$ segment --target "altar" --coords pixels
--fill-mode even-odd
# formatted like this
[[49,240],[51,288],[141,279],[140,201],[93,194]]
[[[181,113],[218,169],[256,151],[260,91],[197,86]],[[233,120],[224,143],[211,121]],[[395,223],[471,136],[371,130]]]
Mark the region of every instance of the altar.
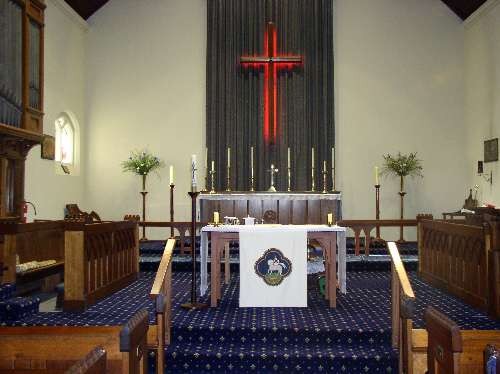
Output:
[[[240,233],[276,230],[276,233],[291,232],[298,230],[302,230],[307,233],[307,239],[314,239],[320,244],[324,251],[325,265],[326,287],[325,297],[329,302],[330,307],[336,308],[336,294],[337,282],[342,293],[346,293],[346,228],[338,226],[314,225],[223,225],[219,226],[206,226],[201,229],[201,246],[200,250],[201,262],[201,277],[200,292],[203,296],[208,288],[208,234],[211,234],[211,306],[216,307],[221,297],[221,281],[220,272],[221,256],[226,242],[240,240]],[[303,247],[304,256],[308,248]],[[242,258],[240,249],[240,259]],[[256,271],[258,265],[256,262]]]
[[328,213],[333,213],[336,220],[342,220],[341,193],[303,192],[221,192],[213,193],[203,192],[198,197],[200,208],[200,221],[206,223],[212,221],[214,211],[219,212],[220,217],[228,216],[241,218],[249,216],[260,220],[266,211],[274,211],[278,220],[274,223],[299,225],[306,224],[324,224]]

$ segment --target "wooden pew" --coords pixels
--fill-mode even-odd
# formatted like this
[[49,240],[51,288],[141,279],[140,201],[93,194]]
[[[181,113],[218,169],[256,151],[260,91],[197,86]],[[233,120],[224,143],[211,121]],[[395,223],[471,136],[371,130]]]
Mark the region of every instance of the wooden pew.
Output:
[[148,310],[144,309],[135,314],[124,326],[109,326],[79,327],[57,326],[43,327],[39,326],[25,327],[0,327],[0,373],[17,373],[32,374],[44,372],[55,374],[62,373],[88,354],[88,352],[98,346],[106,350],[107,356],[107,373],[133,374],[146,372],[147,362],[147,336],[149,324]]
[[64,374],[102,374],[106,373],[107,368],[106,363],[106,351],[100,347],[95,347],[89,354],[69,368]]
[[[392,321],[392,339],[393,347],[398,349],[400,358],[399,367],[399,373],[412,374],[425,374],[427,370],[427,358],[428,334],[426,330],[413,328],[413,322],[416,297],[403,265],[396,244],[392,242],[388,244],[392,265],[392,295],[391,299],[392,305],[391,317]],[[460,374],[484,374],[483,350],[488,343],[500,347],[500,332],[496,330],[461,330],[462,342],[462,352],[460,356]]]
[[83,310],[88,306],[126,286],[137,279],[139,268],[139,251],[137,222],[131,221],[124,221],[120,222],[107,222],[92,224],[87,224],[80,222],[65,222],[65,269],[64,310]]
[[[60,275],[64,269],[64,223],[61,221],[45,221],[29,223],[23,223],[12,221],[0,221],[0,262],[6,267],[1,278],[1,283],[15,283],[19,285],[41,279],[52,278],[51,282],[42,285],[43,288],[49,289],[60,281]],[[56,263],[45,267],[24,271],[26,272],[16,273],[16,258],[18,258],[20,263],[35,261],[55,260]]]
[[154,300],[156,308],[156,325],[150,327],[150,335],[148,338],[150,348],[156,349],[157,365],[157,374],[163,373],[165,364],[164,360],[165,352],[164,354],[165,347],[170,341],[172,294],[172,257],[175,246],[175,239],[169,239],[166,244],[165,248],[149,297]]
[[496,318],[500,317],[500,248],[492,247],[492,236],[491,227],[486,224],[482,226],[467,225],[434,220],[421,220],[418,226],[419,276],[429,283],[463,300],[467,303],[484,311]]

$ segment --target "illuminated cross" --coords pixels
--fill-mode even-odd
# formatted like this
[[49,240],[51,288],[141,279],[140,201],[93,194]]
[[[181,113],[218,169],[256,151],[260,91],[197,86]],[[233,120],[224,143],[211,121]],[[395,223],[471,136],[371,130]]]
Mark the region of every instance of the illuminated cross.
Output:
[[264,42],[264,56],[242,56],[240,60],[243,67],[264,68],[264,138],[266,143],[275,144],[277,129],[277,75],[278,69],[291,69],[296,66],[302,64],[302,58],[299,56],[281,56],[277,55],[277,36],[275,24],[270,21],[266,27]]

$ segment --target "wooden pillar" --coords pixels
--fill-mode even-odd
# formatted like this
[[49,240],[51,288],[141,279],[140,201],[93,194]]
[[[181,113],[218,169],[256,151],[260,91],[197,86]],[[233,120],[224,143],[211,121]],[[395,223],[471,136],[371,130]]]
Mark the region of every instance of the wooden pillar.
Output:
[[85,309],[85,285],[87,269],[85,257],[84,238],[84,231],[65,231],[65,276],[64,299],[64,310],[74,310],[76,311]]
[[16,283],[16,265],[17,243],[17,234],[7,234],[4,236],[3,251],[3,267],[6,268],[3,273],[1,281],[2,284],[9,283]]

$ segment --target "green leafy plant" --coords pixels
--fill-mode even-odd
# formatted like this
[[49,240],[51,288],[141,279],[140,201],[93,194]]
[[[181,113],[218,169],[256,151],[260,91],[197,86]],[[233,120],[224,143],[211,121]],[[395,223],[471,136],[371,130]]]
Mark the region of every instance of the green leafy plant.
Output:
[[123,172],[131,172],[143,176],[147,176],[150,172],[154,172],[158,174],[158,170],[164,166],[164,162],[157,157],[152,155],[148,151],[144,150],[145,151],[132,151],[130,156],[127,160],[122,162],[122,166]]
[[414,177],[416,176],[423,177],[422,169],[423,169],[421,160],[417,158],[417,153],[409,153],[408,155],[404,155],[399,152],[396,156],[388,154],[383,156],[384,160],[384,165],[382,169],[382,175],[388,175],[392,174],[396,176],[403,177],[410,176]]

